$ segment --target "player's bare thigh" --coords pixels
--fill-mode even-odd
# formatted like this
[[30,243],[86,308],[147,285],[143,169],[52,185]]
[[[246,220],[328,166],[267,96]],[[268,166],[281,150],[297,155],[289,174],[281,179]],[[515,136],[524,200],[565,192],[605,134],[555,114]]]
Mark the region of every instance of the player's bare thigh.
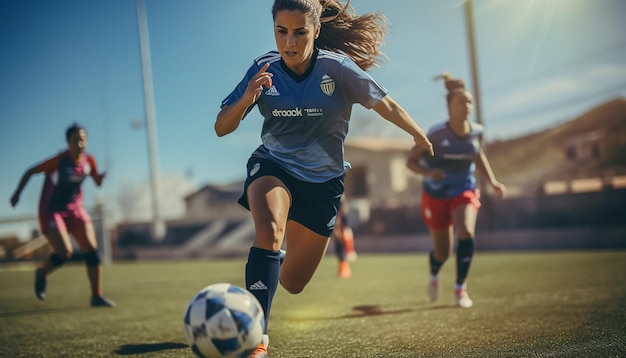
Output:
[[318,266],[325,254],[329,243],[329,238],[316,233],[297,222],[289,220],[287,224],[287,253],[284,261],[281,267],[280,278],[281,285],[291,293],[297,293],[301,292],[311,279]]
[[97,241],[94,227],[91,221],[84,223],[78,227],[74,228],[71,232],[72,237],[74,237],[76,241],[82,252],[88,252],[97,250]]
[[53,250],[60,258],[70,259],[73,253],[73,248],[70,236],[67,230],[65,219],[61,213],[57,212],[49,212],[47,213],[40,213],[41,228],[43,233]]
[[451,207],[452,209],[452,218],[458,239],[468,239],[474,237],[478,211],[481,205],[479,198],[481,193],[477,190],[468,190],[457,196],[452,199]]
[[288,214],[291,203],[291,197],[289,192],[285,185],[277,178],[270,176],[263,176],[251,183],[247,191],[248,202],[255,226],[255,237],[253,246],[268,250],[276,251],[280,249],[284,237]]
[[478,209],[474,206],[470,204],[456,206],[453,211],[453,220],[457,235],[460,239],[473,238],[475,234],[475,229],[477,218],[477,213]]
[[73,254],[73,247],[71,243],[71,239],[69,233],[65,230],[52,229],[48,229],[44,235],[47,239],[54,252],[60,257],[66,259],[70,259]]
[[67,229],[70,234],[76,241],[79,247],[83,253],[97,250],[97,240],[93,224],[90,217],[84,209],[80,209],[73,212],[71,216],[67,218]]

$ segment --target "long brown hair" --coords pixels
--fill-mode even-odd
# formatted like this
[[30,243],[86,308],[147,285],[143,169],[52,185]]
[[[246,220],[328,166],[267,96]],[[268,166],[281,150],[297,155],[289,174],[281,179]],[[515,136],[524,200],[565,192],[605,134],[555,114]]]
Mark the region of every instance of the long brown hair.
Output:
[[343,53],[351,58],[361,69],[366,70],[378,65],[380,57],[385,56],[378,48],[384,44],[384,38],[387,32],[387,20],[381,13],[368,13],[358,16],[348,1],[344,6],[336,0],[275,0],[272,9],[272,15],[274,19],[278,11],[285,10],[301,10],[315,26],[321,24],[320,36],[315,40],[317,48]]

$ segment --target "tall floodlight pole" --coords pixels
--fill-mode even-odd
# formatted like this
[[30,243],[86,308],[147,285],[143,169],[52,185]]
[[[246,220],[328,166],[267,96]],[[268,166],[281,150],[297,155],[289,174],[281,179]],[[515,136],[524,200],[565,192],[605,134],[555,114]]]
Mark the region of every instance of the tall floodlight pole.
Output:
[[[109,225],[108,220],[107,196],[105,192],[97,206],[100,210],[101,224],[101,238],[102,242],[101,246],[103,263],[108,264],[112,263],[112,247],[110,234],[108,226]],[[102,99],[103,125],[104,129],[103,132],[105,148],[104,152],[105,154],[105,159],[104,163],[107,170],[111,170],[110,143],[110,117],[108,93],[105,85],[103,83],[102,90]],[[106,190],[102,189],[100,190],[103,192]]]
[[159,176],[156,120],[152,76],[150,49],[147,19],[144,0],[136,0],[137,10],[142,65],[144,96],[146,111],[145,122],[148,139],[150,167],[150,175],[153,219],[152,228],[152,236],[157,241],[163,240],[165,235],[165,224],[161,217],[158,193],[159,191],[158,174]]
[[472,0],[465,0],[464,4],[465,6],[465,12],[467,31],[469,49],[471,72],[473,89],[474,99],[474,105],[476,116],[476,120],[479,124],[483,124],[481,110],[480,91],[477,60],[476,57],[476,48],[474,32],[474,26],[472,6]]
[[[483,124],[481,109],[479,77],[478,72],[478,68],[476,56],[476,46],[474,32],[474,26],[472,6],[472,0],[464,0],[466,21],[468,40],[470,60],[475,110],[477,123]],[[493,229],[495,217],[494,206],[488,195],[482,195],[481,198],[481,210],[483,219],[485,224],[488,229]],[[479,180],[479,186],[482,193],[487,194],[486,187],[484,180]],[[483,146],[482,151],[486,150]]]

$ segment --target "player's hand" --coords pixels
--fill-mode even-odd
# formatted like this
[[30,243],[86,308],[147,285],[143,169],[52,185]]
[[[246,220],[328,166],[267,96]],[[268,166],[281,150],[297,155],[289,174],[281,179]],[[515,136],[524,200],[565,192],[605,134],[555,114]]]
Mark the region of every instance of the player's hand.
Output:
[[102,172],[100,173],[96,173],[96,177],[95,175],[94,180],[96,184],[96,185],[100,186],[102,182],[106,175],[106,172]]
[[11,206],[14,207],[15,207],[19,200],[19,193],[14,193],[10,199]]
[[425,135],[421,135],[419,136],[415,136],[414,139],[415,143],[419,146],[425,150],[432,156],[434,156],[434,151],[432,143],[429,140]]
[[506,193],[506,187],[502,183],[496,182],[491,184],[493,185],[492,186],[499,198],[501,198],[505,197]]
[[265,71],[269,68],[270,63],[267,63],[261,67],[261,68],[253,77],[249,82],[244,96],[248,96],[252,99],[250,105],[256,102],[262,92],[264,87],[269,88],[272,86],[272,78],[273,74]]

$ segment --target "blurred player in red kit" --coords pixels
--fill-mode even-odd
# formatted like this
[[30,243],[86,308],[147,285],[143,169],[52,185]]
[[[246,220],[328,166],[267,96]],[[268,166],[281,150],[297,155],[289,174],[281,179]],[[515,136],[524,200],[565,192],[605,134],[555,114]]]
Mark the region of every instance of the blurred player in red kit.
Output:
[[39,204],[38,217],[41,231],[48,241],[53,251],[49,257],[39,265],[35,272],[35,293],[38,299],[42,300],[46,299],[46,287],[48,275],[72,257],[73,251],[70,235],[75,239],[84,257],[91,290],[91,307],[115,307],[115,303],[102,295],[101,280],[101,260],[98,252],[95,232],[90,217],[83,207],[83,198],[81,185],[86,177],[90,176],[99,187],[106,174],[98,172],[95,159],[89,154],[85,152],[87,145],[87,135],[85,129],[74,123],[66,131],[66,140],[68,149],[28,169],[22,177],[10,201],[13,208],[18,203],[21,192],[33,174],[44,173],[45,177]]

